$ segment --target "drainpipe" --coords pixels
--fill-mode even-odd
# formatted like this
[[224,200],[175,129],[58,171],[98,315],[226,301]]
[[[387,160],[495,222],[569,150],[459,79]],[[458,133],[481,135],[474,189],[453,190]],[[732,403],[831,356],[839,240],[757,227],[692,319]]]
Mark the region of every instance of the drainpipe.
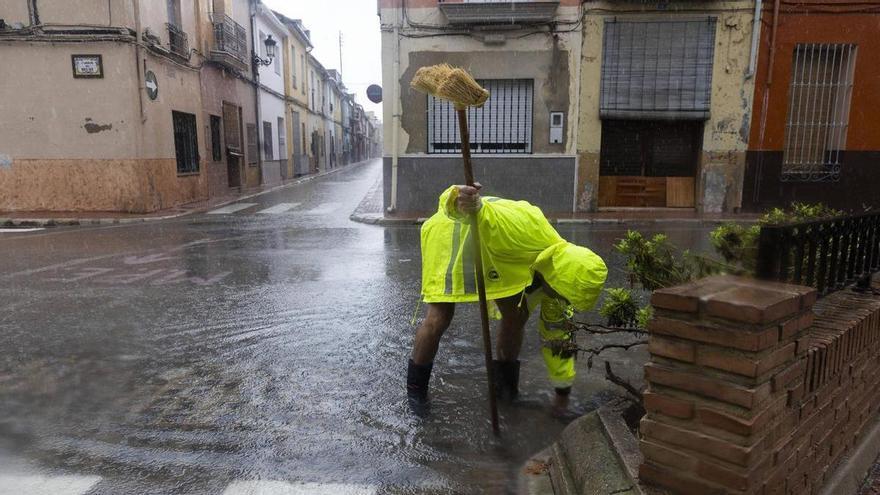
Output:
[[136,44],[135,48],[136,54],[136,71],[138,79],[138,98],[141,122],[143,125],[147,120],[143,97],[145,90],[145,80],[142,53],[142,47],[143,43],[142,36],[142,29],[140,13],[140,0],[132,0],[132,4],[136,34]]
[[[393,66],[392,127],[392,160],[391,183],[390,205],[387,209],[388,213],[393,213],[397,210],[398,188],[398,162],[399,156],[398,145],[398,137],[400,130],[399,88],[400,84],[399,43],[399,23],[395,20],[394,31],[394,53]],[[372,151],[368,151],[368,155],[372,155]]]
[[[258,36],[258,30],[256,26],[256,20],[257,4],[260,0],[251,0],[251,27],[252,31],[251,42],[252,59],[251,62],[253,74],[255,103],[255,107],[257,146],[257,159],[258,166],[259,184],[262,185],[262,164],[263,166],[262,152],[260,144],[261,128],[260,96],[259,91],[260,86],[259,73],[259,67],[253,60],[257,53],[256,44],[255,40]],[[245,184],[247,178],[245,172]]]
[[770,45],[770,49],[768,71],[767,86],[772,85],[773,73],[773,69],[776,51],[777,31],[778,22],[779,18],[780,0],[774,0],[774,10],[772,27]]
[[759,37],[761,29],[762,4],[762,0],[756,0],[753,21],[753,31],[752,36],[748,71],[746,75],[746,80],[751,78],[755,75],[757,54],[759,43]]
[[31,26],[38,26],[41,24],[38,11],[37,4],[37,0],[28,0],[27,3],[29,19]]

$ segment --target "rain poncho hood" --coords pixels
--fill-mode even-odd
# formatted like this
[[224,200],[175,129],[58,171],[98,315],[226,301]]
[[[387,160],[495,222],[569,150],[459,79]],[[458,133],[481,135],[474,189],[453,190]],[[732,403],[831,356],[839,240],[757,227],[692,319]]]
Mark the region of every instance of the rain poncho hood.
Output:
[[[527,202],[482,196],[482,205],[477,215],[482,243],[481,248],[487,297],[491,300],[519,294],[532,283],[535,271],[539,271],[553,289],[568,300],[578,310],[590,310],[598,297],[607,272],[604,262],[590,250],[567,242],[553,228],[539,209]],[[421,228],[422,267],[422,297],[425,302],[473,302],[478,300],[472,249],[470,245],[470,225],[466,216],[457,211],[455,206],[459,191],[456,186],[451,186],[440,196],[438,210]]]

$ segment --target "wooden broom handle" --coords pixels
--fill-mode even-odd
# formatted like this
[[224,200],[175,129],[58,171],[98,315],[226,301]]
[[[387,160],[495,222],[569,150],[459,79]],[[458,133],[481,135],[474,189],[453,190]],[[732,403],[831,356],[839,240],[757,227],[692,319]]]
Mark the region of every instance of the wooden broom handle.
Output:
[[[477,213],[475,212],[470,214],[472,241],[476,273],[476,278],[479,301],[485,362],[487,374],[490,413],[493,432],[500,435],[493,369],[492,342],[490,333],[488,311],[483,272],[483,266],[480,248],[481,244],[478,226]],[[475,182],[471,162],[469,136],[466,109],[457,109],[458,120],[462,146],[462,153],[465,177],[468,186],[474,186]]]

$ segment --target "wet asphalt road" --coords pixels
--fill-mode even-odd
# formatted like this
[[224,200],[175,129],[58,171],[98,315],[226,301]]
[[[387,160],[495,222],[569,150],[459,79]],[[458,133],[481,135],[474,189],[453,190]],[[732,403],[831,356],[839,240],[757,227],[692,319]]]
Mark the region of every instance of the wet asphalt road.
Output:
[[[11,493],[26,480],[58,481],[72,494],[179,493],[291,493],[508,493],[516,489],[516,474],[523,461],[552,442],[566,424],[550,416],[547,406],[552,390],[545,380],[534,323],[529,325],[524,346],[520,403],[501,409],[503,436],[496,440],[489,431],[484,395],[485,380],[476,307],[460,308],[442,344],[432,381],[433,415],[419,420],[407,412],[404,390],[405,365],[414,330],[410,323],[419,293],[418,226],[385,228],[351,222],[349,216],[380,176],[381,164],[376,161],[244,201],[253,204],[229,213],[193,215],[163,222],[107,227],[58,228],[28,233],[0,233],[0,494]],[[592,248],[609,261],[612,283],[622,284],[623,274],[610,246],[625,230],[622,226],[560,226],[565,238]],[[611,396],[598,365],[589,371],[583,361],[574,391],[575,409],[586,412]],[[683,225],[665,229],[680,246],[704,248],[705,228]],[[623,375],[639,379],[644,350],[608,354]]]

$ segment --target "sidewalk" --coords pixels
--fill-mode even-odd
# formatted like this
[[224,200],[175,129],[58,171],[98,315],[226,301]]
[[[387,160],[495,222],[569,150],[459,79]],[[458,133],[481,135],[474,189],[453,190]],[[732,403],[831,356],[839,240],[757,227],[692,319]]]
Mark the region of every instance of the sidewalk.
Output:
[[[554,224],[620,224],[641,225],[679,223],[685,223],[711,226],[730,221],[745,223],[752,223],[760,216],[756,214],[726,214],[698,213],[694,210],[663,208],[656,209],[632,208],[619,208],[612,211],[604,211],[593,213],[579,212],[575,213],[547,214],[549,221]],[[395,225],[411,225],[423,223],[434,212],[411,212],[383,213],[383,191],[381,177],[370,190],[351,216],[351,220],[363,223],[388,226]]]
[[165,220],[202,212],[258,196],[294,185],[310,181],[352,167],[367,163],[373,160],[368,160],[342,166],[320,173],[286,180],[282,183],[269,186],[260,186],[242,190],[238,192],[203,200],[149,213],[93,212],[0,212],[0,227],[35,227],[58,226],[103,225],[138,223],[150,221]]

